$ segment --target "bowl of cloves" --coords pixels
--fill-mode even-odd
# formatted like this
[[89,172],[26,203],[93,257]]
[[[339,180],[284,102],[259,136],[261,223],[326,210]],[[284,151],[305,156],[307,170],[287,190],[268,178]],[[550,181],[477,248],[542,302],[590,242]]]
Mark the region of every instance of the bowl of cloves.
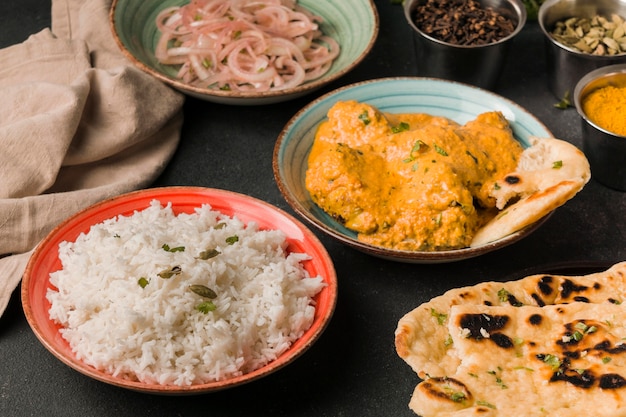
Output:
[[538,22],[545,36],[546,52],[546,60],[548,68],[548,87],[557,98],[574,102],[572,95],[579,80],[590,71],[609,65],[626,63],[626,0],[546,0],[539,9]]
[[405,16],[415,35],[418,69],[418,76],[442,78],[465,83],[492,90],[496,87],[505,62],[511,42],[525,25],[527,16],[526,8],[521,0],[405,0],[404,5]]

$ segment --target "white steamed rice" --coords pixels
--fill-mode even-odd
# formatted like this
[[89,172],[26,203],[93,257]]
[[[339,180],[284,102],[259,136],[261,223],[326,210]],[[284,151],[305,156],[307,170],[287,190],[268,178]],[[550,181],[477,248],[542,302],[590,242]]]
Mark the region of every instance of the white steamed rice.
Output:
[[[148,208],[128,216],[119,216],[93,226],[88,233],[80,235],[75,242],[63,242],[58,249],[63,269],[51,274],[50,281],[59,291],[48,290],[47,298],[51,303],[50,318],[63,326],[61,333],[79,359],[98,369],[118,377],[149,383],[184,386],[221,380],[255,370],[278,357],[312,325],[315,310],[313,298],[325,285],[321,277],[310,277],[300,262],[309,258],[307,254],[287,253],[285,234],[279,230],[261,231],[253,221],[246,225],[235,217],[224,216],[206,204],[191,214],[174,215],[170,204],[163,206],[155,199]],[[205,314],[196,308],[206,300],[189,289],[192,284],[201,284],[214,290],[218,297],[212,300],[216,309]],[[179,265],[182,272],[166,280],[156,274]],[[197,259],[201,251],[216,248],[221,254],[207,260]],[[184,247],[184,251],[162,249],[164,244],[172,248]],[[227,238],[238,236],[237,243],[227,244]],[[143,276],[148,283],[143,288],[138,282]]]

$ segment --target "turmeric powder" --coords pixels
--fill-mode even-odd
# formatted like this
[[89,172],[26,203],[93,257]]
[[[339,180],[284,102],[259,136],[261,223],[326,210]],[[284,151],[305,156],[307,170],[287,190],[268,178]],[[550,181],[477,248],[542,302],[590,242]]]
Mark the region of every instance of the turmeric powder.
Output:
[[626,136],[626,87],[605,86],[590,93],[583,102],[583,110],[589,120],[601,128],[622,136]]

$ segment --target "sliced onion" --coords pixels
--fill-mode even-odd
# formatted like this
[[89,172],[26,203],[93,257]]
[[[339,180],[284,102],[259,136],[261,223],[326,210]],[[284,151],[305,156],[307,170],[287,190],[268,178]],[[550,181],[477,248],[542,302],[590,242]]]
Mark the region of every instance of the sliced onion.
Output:
[[296,4],[294,0],[193,0],[183,7],[169,7],[157,15],[157,26],[162,35],[157,44],[155,55],[159,62],[169,65],[182,65],[177,76],[186,83],[205,88],[227,88],[237,91],[263,91],[293,88],[307,81],[319,78],[327,72],[340,51],[338,43],[333,39],[321,34],[318,23],[322,19]]

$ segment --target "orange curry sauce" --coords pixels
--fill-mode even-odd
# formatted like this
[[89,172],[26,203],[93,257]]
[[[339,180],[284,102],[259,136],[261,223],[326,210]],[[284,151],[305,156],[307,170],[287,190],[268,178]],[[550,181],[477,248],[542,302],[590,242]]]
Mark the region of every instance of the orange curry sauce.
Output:
[[446,118],[424,114],[384,114],[368,104],[351,101],[337,102],[328,112],[328,119],[319,126],[309,158],[306,174],[306,186],[314,202],[330,215],[358,234],[359,240],[370,244],[399,250],[420,251],[444,250],[467,247],[477,229],[495,215],[494,201],[488,194],[495,180],[515,170],[522,148],[513,136],[508,122],[500,112],[483,113],[464,125],[460,125]]

